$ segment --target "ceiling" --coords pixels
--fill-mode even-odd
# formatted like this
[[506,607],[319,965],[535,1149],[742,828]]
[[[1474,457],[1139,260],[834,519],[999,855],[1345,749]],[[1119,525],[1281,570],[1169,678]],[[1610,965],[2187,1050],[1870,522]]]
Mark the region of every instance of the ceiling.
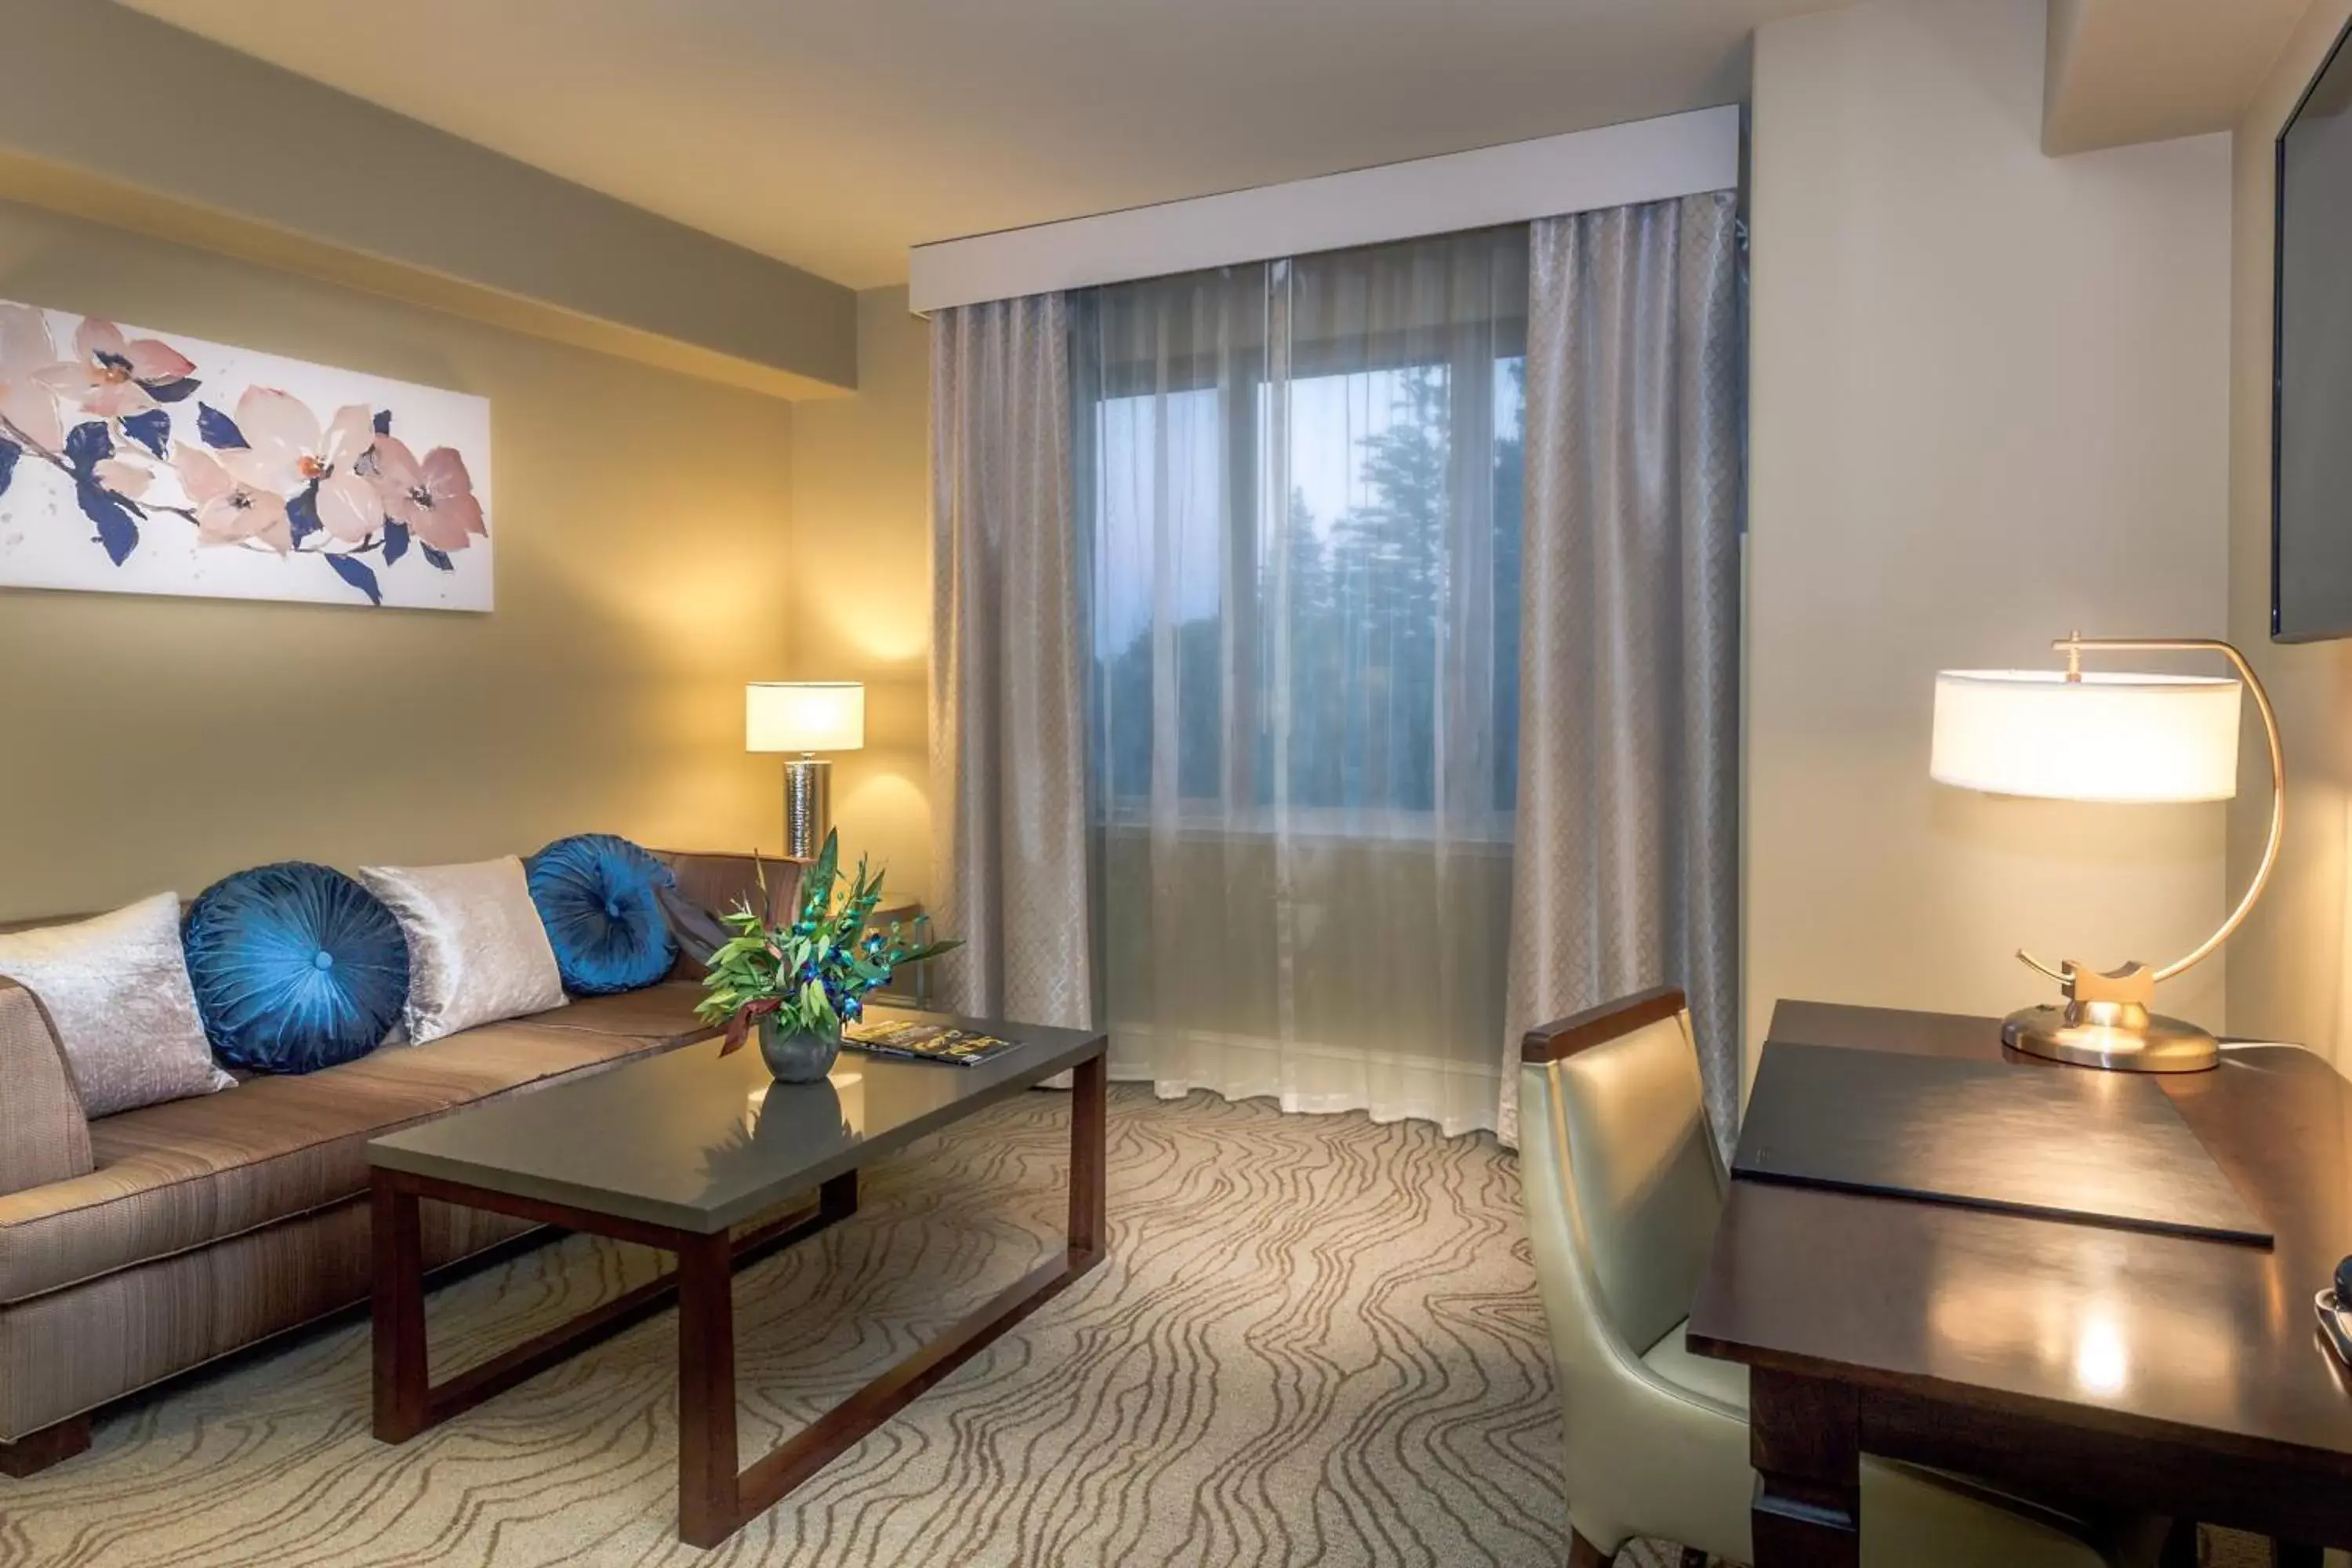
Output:
[[1845,4],[1843,0],[122,0],[134,8],[614,196],[857,288],[903,281],[911,244],[1520,140],[1747,98],[1748,37],[1761,22]]
[[2287,39],[2310,6],[2310,0],[2049,0],[2043,148],[2061,154],[2230,129],[2261,87]]

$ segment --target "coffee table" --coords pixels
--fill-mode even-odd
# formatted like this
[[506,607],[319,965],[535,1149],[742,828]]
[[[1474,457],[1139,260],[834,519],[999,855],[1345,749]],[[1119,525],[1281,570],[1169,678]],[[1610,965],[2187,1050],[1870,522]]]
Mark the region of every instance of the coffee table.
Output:
[[[772,1084],[755,1048],[720,1058],[714,1040],[422,1124],[373,1142],[374,1435],[397,1444],[531,1377],[664,1308],[674,1295],[679,1307],[679,1536],[691,1545],[717,1546],[1105,1258],[1106,1037],[1097,1033],[890,1011],[879,1015],[952,1022],[1019,1042],[1018,1048],[976,1067],[890,1060],[845,1051],[825,1083]],[[858,1169],[1066,1069],[1074,1069],[1067,1247],[746,1468],[739,1468],[731,1282],[735,1268],[855,1214]],[[677,1268],[437,1385],[429,1380],[418,1204],[424,1199],[483,1209],[660,1248],[676,1254]]]

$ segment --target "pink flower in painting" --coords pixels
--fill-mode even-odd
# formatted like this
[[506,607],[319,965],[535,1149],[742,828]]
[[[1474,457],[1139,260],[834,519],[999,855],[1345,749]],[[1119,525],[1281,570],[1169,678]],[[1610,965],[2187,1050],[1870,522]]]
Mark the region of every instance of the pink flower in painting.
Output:
[[117,454],[99,460],[92,468],[92,476],[100,486],[127,500],[139,500],[155,478],[153,469],[135,448],[117,448]]
[[249,445],[244,448],[225,448],[216,457],[235,478],[255,489],[292,496],[315,482],[318,520],[329,534],[343,542],[361,543],[379,530],[385,515],[369,475],[374,468],[370,450],[382,439],[374,432],[369,409],[360,404],[341,408],[323,432],[315,416],[300,400],[275,388],[253,387],[240,396],[234,420]]
[[161,402],[176,402],[193,389],[194,363],[156,339],[126,340],[120,327],[110,321],[89,317],[75,331],[75,358],[49,365],[39,376],[51,389],[89,413],[108,419],[135,415],[154,407]]
[[56,365],[57,353],[41,311],[25,305],[0,302],[0,415],[16,433],[46,451],[56,452],[63,437],[53,395],[41,376]]
[[227,544],[255,539],[284,554],[292,549],[291,531],[284,498],[271,490],[249,485],[229,471],[212,453],[174,443],[172,463],[194,510],[197,526],[205,542]]
[[383,510],[390,521],[404,525],[418,542],[447,553],[468,547],[471,536],[488,533],[481,509],[463,458],[453,447],[435,447],[420,462],[405,444],[392,436],[377,437],[372,456]]

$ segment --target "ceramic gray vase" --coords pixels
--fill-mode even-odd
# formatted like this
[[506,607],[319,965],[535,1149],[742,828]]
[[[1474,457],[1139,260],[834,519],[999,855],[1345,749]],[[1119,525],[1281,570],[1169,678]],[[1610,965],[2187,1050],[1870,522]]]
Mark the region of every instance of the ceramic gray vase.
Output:
[[814,1033],[785,1028],[773,1014],[762,1015],[758,1021],[759,1047],[764,1062],[775,1080],[785,1083],[813,1083],[825,1079],[835,1062],[841,1044],[838,1029],[828,1033]]

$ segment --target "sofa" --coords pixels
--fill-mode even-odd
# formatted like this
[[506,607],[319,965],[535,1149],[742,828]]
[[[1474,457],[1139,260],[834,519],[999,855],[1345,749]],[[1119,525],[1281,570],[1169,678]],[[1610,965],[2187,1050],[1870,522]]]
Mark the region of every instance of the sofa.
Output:
[[[700,966],[683,954],[668,978],[643,991],[574,1000],[551,1011],[473,1028],[425,1045],[385,1045],[357,1060],[306,1075],[246,1078],[235,1089],[88,1119],[39,1001],[23,986],[0,979],[0,1475],[25,1476],[88,1447],[93,1412],[122,1396],[365,1302],[371,1291],[367,1142],[395,1129],[706,1039],[716,1033],[695,1019]],[[530,1231],[528,1222],[427,1203],[423,1215],[426,1266],[444,1268]],[[716,910],[758,897],[751,857],[658,851],[688,904]],[[772,909],[797,892],[799,865],[769,860],[764,868]]]

